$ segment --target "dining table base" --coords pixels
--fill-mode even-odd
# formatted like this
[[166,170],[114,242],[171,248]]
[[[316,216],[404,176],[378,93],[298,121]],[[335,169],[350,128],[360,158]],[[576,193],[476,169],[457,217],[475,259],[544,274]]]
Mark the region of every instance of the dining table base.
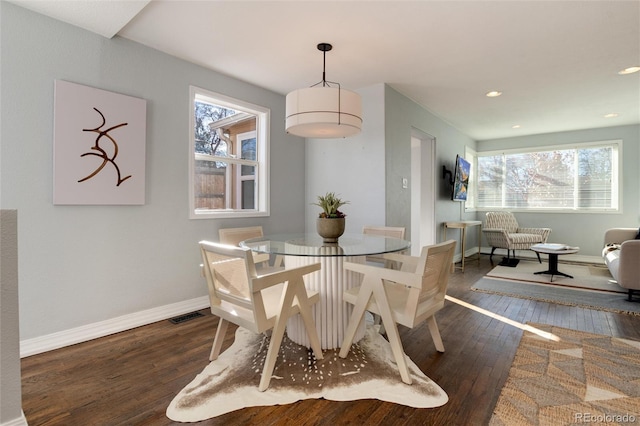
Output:
[[[340,348],[354,306],[343,301],[343,292],[348,289],[360,284],[362,275],[343,269],[343,261],[365,263],[365,256],[321,256],[317,257],[297,256],[285,256],[285,267],[295,267],[318,262],[322,265],[320,270],[304,276],[306,288],[318,291],[320,296],[320,301],[312,307],[314,320],[321,344],[322,349],[333,349]],[[291,341],[310,348],[310,342],[300,314],[290,318],[287,324],[287,335]],[[364,337],[365,329],[364,321],[362,321],[357,330],[354,343]],[[321,250],[341,250],[336,246],[328,245]]]

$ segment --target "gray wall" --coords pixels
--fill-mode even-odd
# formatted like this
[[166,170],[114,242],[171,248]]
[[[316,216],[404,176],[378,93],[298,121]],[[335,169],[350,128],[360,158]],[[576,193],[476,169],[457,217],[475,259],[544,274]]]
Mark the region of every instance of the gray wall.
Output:
[[[580,255],[600,257],[604,239],[604,233],[607,229],[615,227],[640,227],[640,152],[640,126],[632,125],[575,131],[482,141],[477,144],[477,152],[526,147],[532,147],[612,140],[623,140],[622,178],[621,185],[623,190],[622,199],[622,211],[618,213],[514,213],[522,226],[543,227],[553,228],[548,242],[566,243],[580,248]],[[484,220],[484,212],[478,212],[478,220]]]
[[[385,134],[386,178],[386,209],[387,223],[400,224],[407,227],[407,236],[411,235],[411,190],[401,188],[400,184],[402,176],[411,176],[411,142],[412,130],[416,129],[435,138],[436,142],[436,168],[433,172],[436,179],[436,241],[442,241],[443,225],[444,221],[475,220],[475,213],[464,213],[463,203],[451,201],[451,186],[442,177],[442,166],[446,165],[448,170],[453,170],[457,154],[464,155],[466,145],[475,149],[476,142],[397,91],[385,85]],[[467,247],[473,247],[478,245],[476,232],[469,232],[467,236]],[[460,238],[457,234],[449,233],[447,238]],[[460,253],[459,243],[456,252]]]
[[[1,48],[1,208],[18,209],[20,217],[19,230],[21,339],[28,339],[206,295],[206,286],[199,274],[199,254],[196,243],[201,239],[217,239],[217,228],[260,224],[268,233],[304,229],[305,203],[304,143],[284,133],[284,100],[283,96],[205,69],[121,38],[107,39],[2,1]],[[52,199],[53,88],[55,78],[147,99],[146,201],[145,206],[53,206]],[[188,220],[188,140],[189,84],[271,108],[271,216],[259,219]]]
[[347,215],[345,233],[361,233],[363,225],[385,225],[384,154],[384,84],[377,84],[357,91],[362,96],[363,110],[363,123],[362,132],[352,137],[341,139],[306,139],[306,172],[307,176],[306,201],[307,230],[314,231],[316,220],[322,209],[310,204],[317,201],[317,196],[333,191],[349,203],[340,209]]

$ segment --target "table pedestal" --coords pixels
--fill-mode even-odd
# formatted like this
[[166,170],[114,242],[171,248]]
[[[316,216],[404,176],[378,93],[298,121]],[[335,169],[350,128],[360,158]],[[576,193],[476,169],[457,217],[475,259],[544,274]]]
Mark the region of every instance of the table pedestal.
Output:
[[553,276],[558,275],[570,278],[574,278],[573,277],[558,270],[558,253],[548,253],[549,261],[549,269],[545,271],[536,272],[533,274],[547,274],[551,275],[551,282],[553,282]]
[[[313,257],[309,256],[285,256],[285,267],[295,267],[318,262],[322,265],[320,270],[307,275],[304,278],[307,288],[318,291],[320,295],[320,301],[312,307],[313,315],[321,344],[322,349],[334,349],[340,347],[352,312],[352,305],[343,302],[343,291],[360,284],[361,275],[343,268],[343,261],[365,263],[364,256],[351,257],[339,255],[340,247],[328,245],[320,250],[328,256]],[[293,342],[310,347],[310,342],[301,317],[297,315],[289,319],[287,326],[287,335]],[[363,320],[358,329],[354,342],[362,338],[365,330]]]

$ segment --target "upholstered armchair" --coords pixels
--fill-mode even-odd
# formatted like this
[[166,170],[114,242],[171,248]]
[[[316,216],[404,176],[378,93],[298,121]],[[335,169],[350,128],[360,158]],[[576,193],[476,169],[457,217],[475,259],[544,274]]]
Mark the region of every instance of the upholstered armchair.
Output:
[[[515,260],[515,250],[529,250],[531,246],[540,243],[545,243],[551,231],[551,228],[528,228],[520,227],[514,215],[510,212],[486,212],[486,220],[482,230],[488,243],[492,247],[490,258],[491,261],[496,248],[502,248],[507,250],[507,258],[509,261],[510,255],[511,251]],[[538,259],[541,262],[539,253],[537,253]]]

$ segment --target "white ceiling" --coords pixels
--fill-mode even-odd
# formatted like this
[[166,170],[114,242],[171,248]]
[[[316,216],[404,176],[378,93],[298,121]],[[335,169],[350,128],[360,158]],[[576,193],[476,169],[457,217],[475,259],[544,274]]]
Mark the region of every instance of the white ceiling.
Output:
[[[322,53],[315,48],[318,42],[329,42],[335,47],[326,57],[327,80],[340,82],[342,87],[355,90],[378,83],[386,83],[473,138],[479,140],[542,133],[640,123],[640,74],[618,75],[619,70],[640,64],[640,1],[603,0],[599,1],[490,1],[486,0],[464,1],[265,1],[163,1],[66,0],[50,1],[14,0],[16,4],[108,37],[115,34],[211,69],[283,94],[319,82],[322,77]],[[503,91],[503,96],[488,99],[484,94],[491,90]],[[604,113],[619,113],[618,118],[604,118]]]

